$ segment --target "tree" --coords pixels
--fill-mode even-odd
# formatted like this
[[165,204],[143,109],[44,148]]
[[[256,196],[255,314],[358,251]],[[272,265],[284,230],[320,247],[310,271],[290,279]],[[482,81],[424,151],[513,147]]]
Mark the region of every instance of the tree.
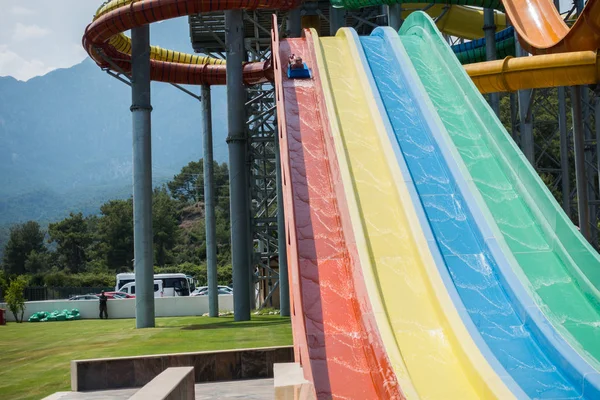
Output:
[[70,212],[70,216],[59,222],[55,223],[49,225],[49,233],[51,241],[57,244],[56,252],[58,257],[58,262],[61,267],[67,268],[74,273],[84,271],[87,260],[86,251],[92,242],[92,236],[88,228],[86,220],[81,213],[74,214]]
[[154,189],[153,200],[153,230],[154,252],[154,265],[163,266],[172,259],[172,251],[178,240],[179,236],[178,212],[176,201],[173,200],[167,191],[166,187],[164,187]]
[[134,256],[133,241],[133,203],[131,198],[127,200],[112,200],[106,203],[101,206],[101,216],[97,222],[97,233],[99,242],[96,251],[96,256],[104,259],[108,268],[116,271],[124,268],[131,269],[133,265],[132,261]]
[[[167,185],[174,198],[184,203],[193,204],[204,200],[204,177],[203,158],[197,162],[193,161],[184,167],[179,174],[174,176],[173,180],[168,183]],[[227,164],[220,164],[213,162],[215,193],[215,205],[229,212],[229,174]]]
[[19,276],[12,280],[8,289],[6,293],[5,300],[17,323],[22,323],[25,307],[25,302],[24,291],[27,285],[27,279],[23,276]]
[[27,273],[34,274],[47,271],[50,267],[50,255],[48,252],[44,252],[40,253],[35,250],[32,250],[27,257],[25,264],[25,269]]
[[47,253],[47,249],[44,245],[45,232],[41,230],[40,225],[34,221],[30,221],[12,227],[10,231],[10,236],[5,249],[3,261],[5,271],[9,274],[21,275],[32,271],[28,271],[26,263],[28,258],[32,252],[39,254]]

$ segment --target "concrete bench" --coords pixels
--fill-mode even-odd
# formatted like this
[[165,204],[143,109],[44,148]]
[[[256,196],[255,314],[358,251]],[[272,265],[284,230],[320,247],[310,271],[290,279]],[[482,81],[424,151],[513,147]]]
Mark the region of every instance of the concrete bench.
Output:
[[194,367],[172,367],[165,370],[144,386],[137,392],[128,399],[132,400],[195,400],[195,390]]

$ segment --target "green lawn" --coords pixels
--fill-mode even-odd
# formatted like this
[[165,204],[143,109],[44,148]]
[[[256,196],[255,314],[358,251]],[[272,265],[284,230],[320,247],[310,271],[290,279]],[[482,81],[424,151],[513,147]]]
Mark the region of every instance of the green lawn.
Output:
[[155,329],[135,329],[135,320],[86,320],[62,322],[9,324],[0,328],[0,399],[39,399],[57,391],[70,390],[70,360],[80,359],[227,349],[287,345],[292,344],[290,319],[277,316],[255,316],[248,322],[233,322],[233,316],[218,318],[190,317],[157,318]]

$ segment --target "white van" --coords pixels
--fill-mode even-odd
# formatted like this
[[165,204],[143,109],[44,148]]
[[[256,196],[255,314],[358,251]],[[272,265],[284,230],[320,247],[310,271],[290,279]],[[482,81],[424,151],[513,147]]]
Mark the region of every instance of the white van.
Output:
[[[166,297],[183,296],[190,296],[190,288],[188,279],[185,274],[179,273],[174,273],[172,274],[155,274],[153,278],[155,282],[160,280],[162,283],[162,296]],[[135,283],[135,273],[121,273],[116,275],[116,282],[115,291],[122,291],[121,288],[130,283]]]
[[[122,286],[119,291],[122,292],[132,295],[136,295],[136,287],[135,282],[131,282]],[[158,280],[154,280],[154,297],[163,297],[164,294],[163,285],[162,281]]]

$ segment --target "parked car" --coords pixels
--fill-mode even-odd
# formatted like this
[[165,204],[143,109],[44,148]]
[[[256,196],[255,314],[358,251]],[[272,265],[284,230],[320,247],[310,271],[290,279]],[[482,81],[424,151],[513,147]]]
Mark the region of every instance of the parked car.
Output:
[[[135,295],[130,294],[122,292],[104,292],[105,296],[109,299],[118,299],[131,298],[135,298]],[[100,296],[100,294],[97,294],[97,296]]]
[[99,300],[99,297],[96,295],[92,294],[89,294],[85,295],[78,295],[70,297],[68,300]]
[[[221,295],[232,295],[233,293],[232,289],[226,286],[218,286],[218,294]],[[208,295],[208,289],[209,288],[205,287],[191,294],[191,296],[204,296]]]

